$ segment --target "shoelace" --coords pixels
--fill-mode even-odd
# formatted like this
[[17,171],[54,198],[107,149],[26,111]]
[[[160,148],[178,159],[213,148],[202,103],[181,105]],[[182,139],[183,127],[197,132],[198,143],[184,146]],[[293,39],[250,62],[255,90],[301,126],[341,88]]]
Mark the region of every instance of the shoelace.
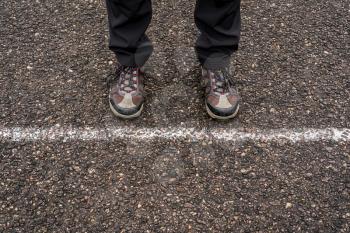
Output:
[[216,92],[220,94],[225,94],[229,92],[231,87],[233,86],[233,82],[228,71],[229,70],[217,70],[213,71],[208,71],[211,72],[213,74],[214,88],[213,87],[214,92]]
[[118,68],[116,72],[116,76],[119,77],[119,80],[118,80],[120,87],[121,90],[129,93],[135,91],[137,88],[137,83],[139,68],[137,67],[122,66]]

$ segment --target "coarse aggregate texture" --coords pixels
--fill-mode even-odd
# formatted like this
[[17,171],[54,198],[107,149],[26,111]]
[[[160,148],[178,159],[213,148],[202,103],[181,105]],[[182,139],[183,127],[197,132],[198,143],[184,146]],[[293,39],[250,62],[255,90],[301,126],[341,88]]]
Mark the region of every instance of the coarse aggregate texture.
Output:
[[49,144],[44,142],[20,144],[7,143],[3,145],[1,169],[1,225],[2,232],[190,232],[348,232],[350,215],[349,194],[349,145],[341,144],[335,145],[329,142],[319,143],[307,143],[298,145],[281,142],[271,144],[250,142],[228,146],[215,143],[179,142],[156,141],[149,143],[116,142],[111,143],[79,143]]
[[[155,50],[147,65],[148,75],[146,82],[147,102],[141,118],[131,121],[123,121],[115,118],[108,108],[106,77],[114,71],[116,62],[114,56],[108,49],[108,35],[105,5],[103,1],[92,0],[30,1],[0,1],[0,127],[111,127],[157,128],[178,126],[202,129],[268,129],[324,128],[329,127],[350,128],[350,54],[350,6],[346,0],[331,1],[321,0],[302,1],[298,0],[242,1],[242,37],[240,49],[232,59],[236,85],[242,96],[242,110],[237,118],[228,122],[212,121],[205,112],[202,91],[199,84],[200,74],[193,47],[197,33],[193,18],[194,1],[182,0],[177,1],[153,0],[154,14],[148,34],[154,43]],[[284,140],[271,142],[249,140],[235,143],[225,143],[218,141],[169,140],[161,138],[147,141],[113,140],[109,141],[0,142],[0,232],[251,232],[350,232],[349,172],[350,146],[348,141],[336,142],[322,140],[314,142],[289,142]]]

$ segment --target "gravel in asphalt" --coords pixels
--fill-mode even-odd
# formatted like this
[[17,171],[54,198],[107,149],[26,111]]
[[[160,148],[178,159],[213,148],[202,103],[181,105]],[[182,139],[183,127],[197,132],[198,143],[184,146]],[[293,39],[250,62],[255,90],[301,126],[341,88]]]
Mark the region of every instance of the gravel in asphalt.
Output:
[[223,146],[217,143],[177,142],[154,141],[150,143],[139,143],[114,141],[110,143],[75,143],[53,144],[43,142],[18,144],[10,143],[3,144],[2,160],[0,168],[2,172],[0,197],[2,196],[0,226],[3,232],[197,232],[348,232],[350,228],[349,181],[349,144],[335,144],[330,142],[308,143],[297,145],[284,142],[270,143],[247,142],[229,146]]
[[[115,64],[114,56],[108,49],[106,10],[103,1],[92,0],[32,1],[0,1],[0,127],[7,127],[121,127],[186,127],[202,129],[239,128],[249,129],[318,128],[350,128],[349,3],[345,0],[332,1],[320,0],[303,1],[299,0],[242,1],[243,25],[241,47],[232,60],[237,87],[242,95],[243,103],[241,112],[235,120],[228,122],[213,121],[206,115],[199,84],[199,69],[192,46],[198,33],[193,22],[194,1],[176,1],[154,0],[154,17],[148,33],[155,45],[155,51],[148,64],[149,76],[146,81],[147,103],[142,117],[133,121],[122,121],[115,118],[108,108],[106,78],[113,71]],[[215,141],[168,140],[155,139],[150,141],[113,140],[109,142],[75,141],[0,142],[0,232],[291,232],[350,232],[349,170],[350,146],[348,141],[339,142],[323,141],[294,143],[285,141],[266,142],[249,140],[237,143],[222,143]]]

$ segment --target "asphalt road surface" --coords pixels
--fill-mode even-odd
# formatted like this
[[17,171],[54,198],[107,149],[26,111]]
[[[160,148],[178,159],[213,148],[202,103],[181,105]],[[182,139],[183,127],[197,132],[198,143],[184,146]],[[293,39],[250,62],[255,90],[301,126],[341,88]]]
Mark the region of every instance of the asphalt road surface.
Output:
[[[108,107],[106,77],[113,72],[115,65],[114,55],[108,50],[106,11],[103,1],[92,0],[32,1],[0,1],[0,232],[254,232],[350,232],[350,130],[350,45],[350,6],[347,0],[330,1],[324,0],[282,0],[260,1],[242,0],[243,29],[240,50],[232,59],[237,87],[242,95],[243,103],[240,115],[230,123],[211,120],[205,112],[199,81],[199,69],[192,46],[198,33],[193,20],[194,1],[155,0],[153,22],[147,33],[155,44],[155,51],[148,64],[148,77],[146,81],[147,101],[144,113],[138,120],[123,121],[114,117]],[[218,136],[225,129],[249,132],[283,130],[289,134],[305,129],[344,129],[342,139],[315,137],[311,140],[301,137],[297,140],[280,137],[269,140],[253,137],[242,140],[235,140],[236,135],[227,135],[223,138],[210,136],[214,130]],[[209,135],[202,138],[187,136],[166,137],[162,134],[148,139],[145,134],[121,135],[106,140],[92,134],[93,129],[111,129],[141,132],[154,129],[193,129]],[[52,128],[90,129],[91,137],[87,140],[77,137],[62,137],[55,130],[47,137],[14,139],[26,129],[42,130]]]

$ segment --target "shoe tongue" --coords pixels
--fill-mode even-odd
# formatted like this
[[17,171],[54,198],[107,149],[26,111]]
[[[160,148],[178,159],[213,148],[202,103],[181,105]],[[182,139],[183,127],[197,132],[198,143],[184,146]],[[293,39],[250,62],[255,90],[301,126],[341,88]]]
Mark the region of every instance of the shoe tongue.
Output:
[[227,86],[225,85],[227,85],[223,71],[219,70],[213,72],[215,85],[215,92],[219,94],[223,94],[228,91],[226,90]]
[[125,73],[136,74],[137,74],[138,68],[139,67],[127,66],[126,67],[125,66],[123,70]]
[[126,67],[124,70],[124,78],[123,78],[121,83],[122,85],[122,89],[125,91],[130,93],[130,92],[134,91],[137,87],[137,70],[133,70],[135,71],[131,70],[136,68],[130,67]]
[[223,72],[221,71],[218,72],[218,76],[222,82],[223,81],[225,80],[225,76]]
[[124,90],[129,92],[130,91],[134,90],[133,89],[129,87],[125,87]]
[[221,71],[219,72],[215,72],[213,75],[213,77],[217,85],[223,85],[225,81],[225,77]]

